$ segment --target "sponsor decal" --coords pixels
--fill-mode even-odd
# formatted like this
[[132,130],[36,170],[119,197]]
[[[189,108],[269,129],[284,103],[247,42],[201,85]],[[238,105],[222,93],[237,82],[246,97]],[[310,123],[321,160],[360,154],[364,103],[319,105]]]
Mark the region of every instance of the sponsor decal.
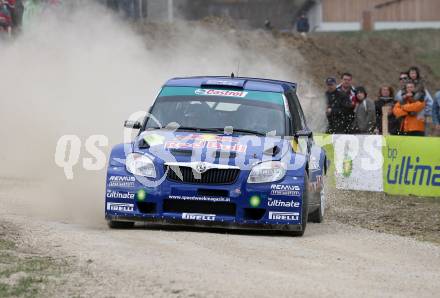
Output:
[[283,97],[283,93],[275,92],[268,92],[244,90],[223,90],[219,87],[204,88],[184,87],[163,87],[160,93],[160,97],[171,96],[190,96],[194,95],[195,97],[200,96],[210,96],[210,95],[238,97],[244,98],[245,97],[251,99],[251,100],[267,102],[283,106],[284,102]]
[[133,212],[134,206],[134,204],[120,203],[114,203],[108,202],[107,205],[107,210],[112,211],[129,212]]
[[206,148],[211,149],[213,149],[223,151],[228,151],[244,153],[246,152],[247,146],[245,145],[235,143],[227,144],[215,141],[208,141],[210,142],[206,142]]
[[300,187],[295,185],[286,185],[276,184],[272,184],[271,187],[271,195],[288,196],[300,196]]
[[384,166],[383,171],[384,191],[390,194],[440,197],[440,155],[438,154],[440,146],[440,138],[428,138],[406,137],[390,136],[386,138],[387,146],[383,148]]
[[142,137],[150,146],[154,146],[163,144],[165,139],[165,137],[157,134],[149,134]]
[[268,198],[268,200],[267,205],[270,207],[278,207],[295,208],[299,208],[300,206],[300,202],[296,202],[292,200],[288,201],[279,200],[279,199]]
[[134,199],[135,195],[135,193],[128,192],[124,193],[125,192],[120,192],[109,190],[108,189],[106,196],[107,198],[112,199]]
[[390,165],[388,165],[386,175],[387,183],[391,185],[396,184],[413,185],[436,186],[440,186],[440,166],[432,166],[428,164],[423,164],[423,162],[419,156],[414,157],[408,156],[403,156],[398,162],[394,164],[394,168]]
[[276,212],[270,211],[269,214],[269,219],[274,220],[291,221],[295,221],[299,220],[299,213],[295,212]]
[[208,89],[199,89],[195,90],[195,92],[196,95],[208,96],[216,96],[235,97],[246,97],[246,96],[248,93],[249,92],[239,91],[224,90]]
[[136,180],[134,176],[110,176],[108,186],[111,187],[134,188],[133,187],[135,186],[135,182]]
[[182,200],[199,201],[221,202],[230,202],[230,198],[226,197],[217,197],[199,196],[190,196],[174,195],[170,195],[169,198],[170,199]]
[[342,164],[342,173],[343,177],[348,178],[351,176],[353,169],[353,159],[347,154],[348,150],[345,151],[344,156]]
[[[332,138],[335,175],[336,188],[341,189],[346,189],[368,191],[383,191],[382,168],[382,147],[385,143],[383,136],[377,135],[356,135],[333,135]],[[309,180],[314,182],[314,179]]]
[[141,189],[137,191],[136,196],[137,200],[142,202],[143,201],[147,198],[147,192],[143,189]]
[[212,134],[194,134],[193,133],[189,134],[176,136],[176,139],[181,140],[193,140],[208,141],[229,142],[238,142],[240,138],[229,136],[223,136]]
[[174,141],[167,141],[165,144],[165,149],[190,149],[188,150],[197,149],[201,149],[205,148],[218,150],[223,151],[234,152],[245,153],[248,146],[234,143],[226,144],[228,143],[223,143],[216,141],[209,141],[197,140],[193,142],[187,142],[172,140]]
[[261,198],[259,196],[255,195],[251,197],[250,196],[249,202],[251,206],[255,208],[255,207],[259,207],[261,202]]
[[211,221],[215,221],[216,215],[212,214],[208,214],[190,213],[182,213],[182,219],[191,220]]

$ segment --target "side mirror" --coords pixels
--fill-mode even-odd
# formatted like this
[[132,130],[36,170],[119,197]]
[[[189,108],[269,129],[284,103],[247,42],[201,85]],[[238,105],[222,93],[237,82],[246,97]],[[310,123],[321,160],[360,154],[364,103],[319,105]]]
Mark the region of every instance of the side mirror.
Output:
[[124,122],[124,126],[125,128],[140,129],[141,127],[141,123],[138,121],[132,121],[128,120]]

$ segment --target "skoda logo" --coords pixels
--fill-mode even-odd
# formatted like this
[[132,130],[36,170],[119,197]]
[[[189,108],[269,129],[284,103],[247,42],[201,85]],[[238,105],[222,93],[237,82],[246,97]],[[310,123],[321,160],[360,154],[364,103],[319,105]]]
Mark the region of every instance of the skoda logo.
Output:
[[195,167],[195,170],[199,173],[201,174],[207,171],[207,165],[203,162],[198,163]]

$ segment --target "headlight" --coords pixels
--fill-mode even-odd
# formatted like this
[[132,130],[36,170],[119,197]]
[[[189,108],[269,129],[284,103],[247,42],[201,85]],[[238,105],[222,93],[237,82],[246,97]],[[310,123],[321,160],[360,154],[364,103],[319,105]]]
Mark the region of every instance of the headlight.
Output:
[[253,167],[248,178],[247,183],[264,183],[273,182],[281,180],[285,176],[286,172],[286,164],[279,161],[271,161],[267,162],[263,162]]
[[132,153],[127,155],[126,160],[126,167],[127,171],[133,174],[138,176],[142,176],[152,178],[156,178],[156,172],[154,164],[152,160],[147,156],[142,154],[136,153]]

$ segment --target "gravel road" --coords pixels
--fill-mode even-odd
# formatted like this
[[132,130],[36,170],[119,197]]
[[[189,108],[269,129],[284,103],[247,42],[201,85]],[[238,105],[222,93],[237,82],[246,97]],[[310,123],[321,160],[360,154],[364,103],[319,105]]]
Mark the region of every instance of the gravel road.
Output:
[[[320,70],[313,75],[321,85],[322,78],[338,70],[351,69],[347,61],[337,62],[342,53],[334,53],[332,60],[322,49],[327,43],[307,43],[303,38],[276,39],[266,32],[238,32],[231,29],[218,31],[179,23],[179,30],[171,29],[166,35],[154,25],[140,38],[118,22],[95,11],[69,15],[66,22],[49,18],[33,26],[28,38],[19,38],[12,46],[3,48],[0,57],[3,85],[15,88],[4,88],[2,96],[9,100],[0,109],[2,145],[0,176],[0,245],[0,291],[26,274],[19,265],[11,275],[4,269],[13,263],[3,251],[17,250],[17,258],[45,257],[38,263],[62,268],[51,272],[48,279],[31,281],[39,284],[39,296],[45,297],[300,297],[440,297],[440,245],[369,230],[357,226],[360,212],[344,218],[345,225],[337,221],[342,209],[330,201],[333,218],[322,224],[309,224],[304,237],[295,238],[277,234],[212,230],[138,227],[131,230],[109,230],[103,220],[104,172],[80,171],[85,158],[91,158],[83,148],[87,138],[98,133],[109,136],[110,144],[120,140],[122,133],[121,123],[134,111],[147,109],[162,83],[172,76],[196,74],[229,74],[241,65],[240,74],[271,77],[301,82],[304,93],[322,94],[322,89],[314,90],[312,80],[307,78],[310,67],[305,62],[313,60],[312,69]],[[61,168],[55,167],[54,157],[57,140],[66,133],[81,136],[81,158],[74,168],[75,180],[67,181]],[[310,123],[317,127],[325,126],[324,110],[320,101],[309,100],[304,106],[310,115]],[[355,47],[348,47],[356,51],[350,54],[352,65],[357,66],[362,53]],[[409,57],[405,49],[394,61],[409,61],[398,57]],[[369,218],[362,208],[362,227]],[[370,54],[368,62],[383,61]],[[42,268],[26,268],[34,274]],[[344,200],[349,201],[351,193],[346,193]],[[348,48],[345,43],[335,50]],[[353,210],[358,211],[361,207],[354,205]],[[302,52],[311,54],[305,59]],[[359,76],[359,82],[368,78]]]
[[91,226],[43,220],[15,214],[2,209],[1,214],[2,221],[18,228],[20,246],[33,248],[35,254],[49,255],[56,259],[67,259],[70,268],[56,287],[49,287],[44,295],[94,297],[164,296],[183,297],[267,297],[271,296],[288,297],[303,295],[310,297],[379,297],[437,297],[440,290],[440,247],[432,244],[398,236],[380,233],[333,222],[309,225],[304,238],[294,238],[281,235],[250,233],[227,233],[217,230],[138,228],[131,230],[108,230],[105,225]]

